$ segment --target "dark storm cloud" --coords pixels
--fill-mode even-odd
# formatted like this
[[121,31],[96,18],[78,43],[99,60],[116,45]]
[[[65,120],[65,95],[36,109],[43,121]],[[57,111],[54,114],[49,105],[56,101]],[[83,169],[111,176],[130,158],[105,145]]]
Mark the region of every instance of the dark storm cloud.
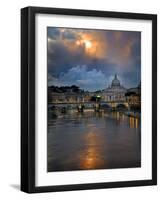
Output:
[[[54,28],[48,28],[48,74],[53,78],[49,84],[65,85],[76,84],[84,89],[92,90],[96,89],[100,89],[105,87],[110,84],[111,78],[116,72],[119,76],[121,81],[126,87],[134,87],[139,83],[140,79],[141,63],[140,58],[141,50],[140,46],[141,38],[141,34],[138,32],[112,31],[88,30],[76,29]],[[96,82],[90,80],[92,79]]]
[[75,40],[77,37],[75,34],[68,30],[66,32],[65,30],[62,34],[62,38],[65,39],[71,40]]
[[53,39],[58,39],[60,36],[60,30],[56,28],[48,27],[47,32],[47,34],[48,38]]
[[71,68],[77,65],[82,65],[90,63],[91,61],[89,58],[84,55],[83,50],[82,48],[75,50],[74,52],[69,50],[67,46],[62,43],[63,42],[58,41],[51,45],[48,49],[50,48],[50,50],[48,50],[48,71],[54,75],[56,75],[56,76],[63,72],[63,73],[68,71]]

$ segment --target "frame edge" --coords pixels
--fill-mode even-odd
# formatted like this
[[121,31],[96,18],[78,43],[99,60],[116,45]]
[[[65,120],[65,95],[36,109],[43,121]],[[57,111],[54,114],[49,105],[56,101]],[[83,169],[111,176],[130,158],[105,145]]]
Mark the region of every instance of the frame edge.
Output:
[[21,191],[28,192],[29,188],[28,171],[28,161],[29,163],[28,154],[28,108],[28,8],[24,8],[22,9],[21,10]]
[[27,7],[21,9],[21,157],[21,185],[20,189],[24,192],[30,193],[34,192],[35,184],[35,167],[34,163],[35,157],[34,151],[35,152],[35,115],[35,76],[34,61],[35,53],[33,41],[35,40],[34,33],[35,33],[33,28],[34,26],[34,13],[32,12],[33,8]]

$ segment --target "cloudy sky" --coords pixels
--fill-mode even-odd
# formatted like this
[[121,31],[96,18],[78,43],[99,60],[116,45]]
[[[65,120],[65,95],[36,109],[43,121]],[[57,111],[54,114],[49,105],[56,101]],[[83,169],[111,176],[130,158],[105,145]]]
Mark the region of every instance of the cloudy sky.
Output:
[[113,78],[116,73],[121,82],[126,88],[133,87],[137,86],[140,81],[141,71],[141,33],[139,32],[122,31],[104,30],[80,29],[63,28],[47,27],[47,40],[48,50],[47,54],[48,74],[48,85],[55,85],[59,86],[66,85],[76,85],[85,90],[93,91],[103,89],[110,85]]

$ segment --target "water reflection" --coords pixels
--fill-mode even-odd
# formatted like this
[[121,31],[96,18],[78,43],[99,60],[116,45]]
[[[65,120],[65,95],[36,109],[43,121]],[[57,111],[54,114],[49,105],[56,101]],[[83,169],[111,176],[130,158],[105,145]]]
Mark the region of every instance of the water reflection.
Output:
[[138,128],[138,118],[133,117],[129,117],[129,122],[130,128]]
[[89,131],[91,132],[87,132],[85,138],[85,144],[86,148],[83,150],[85,151],[80,154],[80,168],[83,169],[92,169],[101,166],[102,162],[101,156],[101,152],[99,148],[98,147],[102,145],[102,141],[101,136],[96,134],[94,131]]
[[119,168],[136,167],[140,167],[141,162],[140,141],[140,119],[131,116],[129,117],[123,113],[119,112],[88,112],[80,113],[74,112],[74,113],[63,115],[56,119],[49,119],[48,124],[48,171],[63,171],[89,169],[102,169]]

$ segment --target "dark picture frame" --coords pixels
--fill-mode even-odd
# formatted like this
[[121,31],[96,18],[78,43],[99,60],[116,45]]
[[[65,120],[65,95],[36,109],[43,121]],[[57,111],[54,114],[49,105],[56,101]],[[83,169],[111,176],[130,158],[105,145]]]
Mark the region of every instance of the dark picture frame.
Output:
[[[88,10],[63,9],[57,8],[33,7],[27,7],[22,9],[21,10],[21,190],[28,193],[47,192],[52,192],[74,190],[96,189],[103,188],[110,188],[125,187],[138,186],[157,185],[157,15],[151,14],[128,13]],[[43,186],[37,187],[35,184],[35,176],[36,172],[35,165],[35,119],[35,75],[36,75],[35,70],[35,19],[36,14],[53,14],[66,15],[90,17],[111,18],[146,20],[152,20],[152,179],[146,180],[111,182],[76,184],[70,185],[48,186]]]

